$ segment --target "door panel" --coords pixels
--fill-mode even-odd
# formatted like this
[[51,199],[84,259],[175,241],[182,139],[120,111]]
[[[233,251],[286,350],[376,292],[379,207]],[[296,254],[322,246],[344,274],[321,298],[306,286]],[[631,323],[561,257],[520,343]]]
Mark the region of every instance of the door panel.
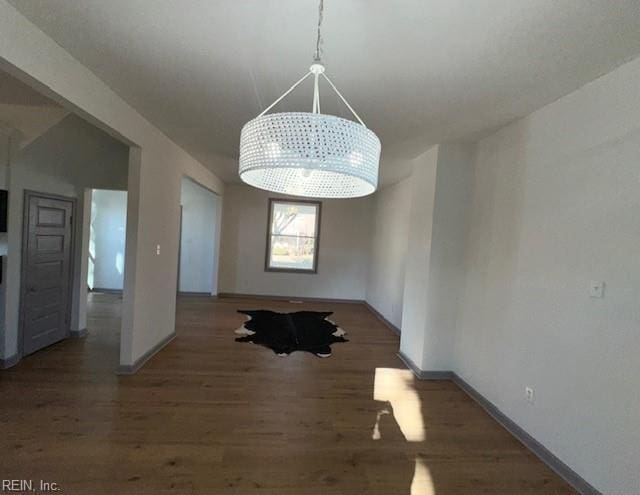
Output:
[[36,240],[36,249],[40,254],[47,253],[59,253],[63,251],[64,247],[64,236],[58,235],[40,235]]
[[59,341],[69,335],[69,313],[72,266],[72,226],[73,204],[71,200],[60,199],[28,192],[25,198],[25,242],[23,246],[23,277],[21,322],[23,339],[23,354],[26,355]]

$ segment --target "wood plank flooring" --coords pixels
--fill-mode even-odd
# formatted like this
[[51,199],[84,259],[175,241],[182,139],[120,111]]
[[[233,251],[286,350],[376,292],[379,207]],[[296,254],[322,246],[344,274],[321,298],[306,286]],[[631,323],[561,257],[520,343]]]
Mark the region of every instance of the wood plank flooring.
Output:
[[[136,376],[115,376],[119,346],[120,302],[117,295],[91,294],[89,306],[89,335],[85,339],[65,341],[27,358],[10,370],[0,372],[0,472],[3,479],[28,479],[57,482],[63,494],[197,494],[338,495],[569,494],[576,493],[495,422],[458,387],[447,381],[417,381],[396,357],[399,340],[364,307],[357,305],[179,297],[177,317],[177,338],[151,360]],[[235,342],[233,332],[244,320],[235,310],[242,309],[306,310],[335,310],[335,321],[349,333],[350,342],[333,344],[333,356],[324,360],[301,352],[282,359],[266,348]]]

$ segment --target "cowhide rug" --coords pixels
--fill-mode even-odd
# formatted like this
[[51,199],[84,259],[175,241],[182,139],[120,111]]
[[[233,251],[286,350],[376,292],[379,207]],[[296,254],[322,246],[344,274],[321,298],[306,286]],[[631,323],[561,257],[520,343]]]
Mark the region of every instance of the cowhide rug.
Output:
[[329,357],[331,353],[331,344],[338,342],[349,342],[343,336],[347,333],[328,318],[333,312],[300,311],[289,313],[281,313],[265,310],[238,310],[238,312],[247,316],[247,321],[234,332],[243,336],[235,339],[239,342],[248,342],[271,348],[279,356],[286,356],[295,351],[304,351],[312,353],[319,357]]

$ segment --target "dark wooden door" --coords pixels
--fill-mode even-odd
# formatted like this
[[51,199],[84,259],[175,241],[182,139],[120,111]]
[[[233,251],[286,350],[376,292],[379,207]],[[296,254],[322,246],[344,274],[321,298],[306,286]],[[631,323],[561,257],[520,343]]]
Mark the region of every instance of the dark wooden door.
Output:
[[23,259],[21,319],[23,342],[23,355],[27,355],[67,337],[70,330],[69,320],[70,312],[70,294],[72,270],[72,248],[73,234],[72,225],[74,205],[73,200],[26,192],[25,197],[25,218],[22,254]]

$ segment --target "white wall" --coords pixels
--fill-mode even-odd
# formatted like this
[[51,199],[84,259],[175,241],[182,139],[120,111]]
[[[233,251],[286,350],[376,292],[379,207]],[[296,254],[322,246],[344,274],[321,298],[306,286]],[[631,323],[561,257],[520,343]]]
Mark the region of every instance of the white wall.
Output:
[[438,153],[438,146],[430,149],[415,160],[413,164],[410,180],[412,187],[409,213],[409,234],[404,288],[400,351],[406,357],[421,368],[425,344],[427,315],[429,266],[431,253],[431,245]]
[[[640,313],[637,309],[640,296],[640,58],[472,146],[449,144],[437,146],[415,159],[410,179],[412,200],[396,216],[409,218],[402,325],[401,352],[423,371],[454,370],[518,424],[603,493],[632,493],[640,483],[637,461],[640,457],[640,399],[636,384],[640,371]],[[389,248],[377,235],[380,211],[376,213],[369,280],[377,280],[386,269],[380,253]],[[590,299],[588,291],[590,280],[606,281],[605,299]],[[525,401],[524,386],[535,388],[534,405]],[[375,201],[384,205],[384,190]]]
[[243,185],[227,185],[225,192],[223,216],[222,253],[220,265],[220,291],[226,293],[245,293],[281,296],[365,300],[372,214],[372,197],[347,200],[322,200],[318,266],[318,274],[299,274],[268,272],[264,270],[269,197],[283,197]]
[[[408,181],[411,185],[409,206],[396,215],[408,217],[408,246],[406,258],[403,300],[402,333],[400,351],[404,358],[410,360],[414,366],[424,371],[450,371],[453,367],[453,351],[459,303],[464,284],[464,273],[463,264],[473,177],[473,166],[474,146],[462,143],[448,143],[433,147],[412,162],[412,173]],[[372,262],[370,277],[380,271],[380,266]]]
[[[7,285],[5,303],[6,311],[4,340],[6,357],[15,355],[18,348],[21,255],[23,220],[23,199],[25,189],[77,198],[77,206],[75,227],[76,247],[83,235],[81,219],[84,211],[83,194],[85,187],[127,188],[128,148],[77,116],[71,114],[13,156],[9,169],[8,249],[6,281]],[[86,292],[82,291],[81,259],[83,254],[78,248],[75,252],[74,271],[74,291],[72,299],[72,330],[83,330],[86,326],[81,307],[86,301]]]
[[[466,257],[466,283],[459,316],[455,352],[455,371],[598,490],[608,494],[633,494],[640,488],[640,394],[638,390],[640,361],[640,58],[479,142]],[[606,281],[605,299],[590,299],[588,289],[591,280]],[[535,404],[525,402],[525,385],[535,388]]]
[[123,290],[126,231],[126,216],[127,192],[123,191],[96,189],[92,191],[91,208],[91,233],[89,249],[89,269],[88,284],[91,289]]
[[182,181],[181,203],[182,207],[182,225],[180,255],[179,288],[180,292],[203,293],[213,294],[217,293],[217,260],[221,206],[220,197],[185,177]]
[[[178,262],[180,201],[180,181],[185,174],[215,192],[222,193],[224,187],[217,177],[169,139],[140,115],[98,78],[4,0],[0,0],[0,30],[3,34],[3,42],[0,46],[0,67],[21,80],[31,82],[52,99],[81,113],[99,126],[135,146],[130,151],[127,233],[126,266],[121,339],[121,365],[128,366],[175,331],[175,308]],[[157,245],[161,246],[160,254],[156,255]]]
[[404,180],[380,190],[373,196],[373,215],[371,239],[371,253],[369,262],[366,295],[366,301],[386,319],[397,328],[401,329],[406,256],[408,247],[409,227],[409,212],[411,201],[411,182],[408,178]]
[[438,146],[438,153],[428,278],[427,287],[427,312],[425,340],[421,368],[425,370],[451,370],[453,366],[453,352],[457,315],[464,282],[464,270],[463,265],[473,177],[473,147],[469,145],[449,143]]

